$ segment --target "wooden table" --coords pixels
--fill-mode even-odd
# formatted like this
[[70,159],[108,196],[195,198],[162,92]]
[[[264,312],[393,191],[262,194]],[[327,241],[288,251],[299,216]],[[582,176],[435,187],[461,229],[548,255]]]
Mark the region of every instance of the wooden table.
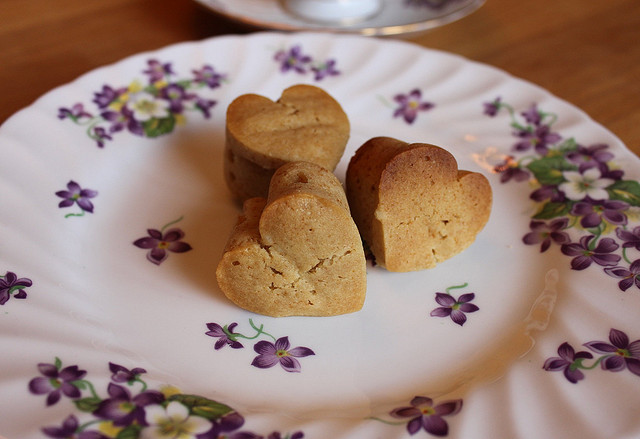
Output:
[[[479,10],[462,20],[422,34],[405,38],[422,46],[444,50],[492,65],[543,87],[579,107],[618,136],[635,154],[640,154],[640,0],[597,1],[593,0],[562,0],[555,2],[532,0],[488,0]],[[191,0],[112,0],[104,1],[70,0],[1,0],[0,5],[0,123],[47,91],[70,81],[88,71],[138,52],[156,49],[177,42],[202,39],[216,35],[251,32],[207,11]]]

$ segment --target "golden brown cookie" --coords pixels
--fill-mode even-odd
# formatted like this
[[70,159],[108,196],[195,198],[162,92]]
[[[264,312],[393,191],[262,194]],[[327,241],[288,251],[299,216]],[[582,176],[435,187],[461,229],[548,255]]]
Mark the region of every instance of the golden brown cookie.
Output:
[[242,200],[252,197],[266,197],[270,179],[276,169],[288,162],[301,161],[312,162],[333,171],[343,155],[349,136],[350,126],[347,116],[338,102],[322,89],[311,85],[295,85],[284,90],[281,97],[275,102],[265,97],[255,94],[246,94],[238,97],[227,107],[226,124],[226,137],[224,161],[224,174],[228,186],[235,197]]
[[378,137],[369,140],[358,149],[349,164],[346,177],[346,190],[352,214],[363,238],[369,246],[378,264],[391,271],[404,272],[430,268],[462,251],[474,242],[476,236],[488,221],[492,202],[492,191],[488,181],[482,174],[460,170],[454,157],[447,151],[434,145],[418,143],[410,144],[387,137]]
[[274,317],[295,315],[316,316],[328,316],[355,312],[363,306],[366,290],[366,264],[360,236],[351,216],[343,188],[333,173],[318,165],[306,162],[295,162],[284,165],[276,171],[271,181],[268,199],[252,198],[244,202],[243,211],[226,246],[216,272],[218,284],[227,297],[238,306],[250,311]]

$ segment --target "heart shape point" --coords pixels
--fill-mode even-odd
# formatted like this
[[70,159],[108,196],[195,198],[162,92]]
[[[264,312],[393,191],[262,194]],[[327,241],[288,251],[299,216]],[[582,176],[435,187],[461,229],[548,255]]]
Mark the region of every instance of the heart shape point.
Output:
[[333,171],[343,155],[349,137],[350,127],[348,118],[339,103],[321,88],[310,85],[299,84],[285,89],[279,99],[275,102],[266,97],[255,94],[246,94],[238,97],[227,107],[224,172],[227,184],[235,196],[242,200],[252,197],[266,197],[271,177],[277,168],[288,162],[302,161],[314,163]]
[[366,263],[358,230],[350,215],[347,201],[341,184],[331,172],[315,164],[295,161],[279,168],[272,178],[268,198],[252,198],[244,202],[243,211],[229,240],[216,272],[218,284],[227,297],[238,306],[250,311],[275,317],[296,315],[317,316],[337,315],[357,311],[363,306],[366,290]]
[[411,144],[387,137],[377,137],[365,142],[358,150],[349,163],[346,180],[347,194],[353,217],[363,238],[370,248],[378,264],[392,271],[404,272],[432,268],[437,264],[456,255],[472,244],[489,219],[492,201],[492,192],[488,180],[482,174],[460,170],[453,155],[444,149],[430,144],[418,143]]

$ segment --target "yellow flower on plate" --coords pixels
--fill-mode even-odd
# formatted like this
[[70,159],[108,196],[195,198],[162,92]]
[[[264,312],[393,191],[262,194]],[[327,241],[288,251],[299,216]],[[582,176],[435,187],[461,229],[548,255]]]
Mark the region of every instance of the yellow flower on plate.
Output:
[[137,93],[143,90],[144,87],[140,81],[136,79],[129,84],[127,91],[130,93]]
[[98,431],[108,437],[115,438],[122,431],[123,427],[115,426],[112,421],[104,421],[99,423]]
[[114,101],[109,104],[108,108],[116,112],[120,112],[122,108],[126,102],[128,100],[129,96],[127,93],[123,93],[123,94],[119,96],[117,100]]
[[158,89],[161,89],[166,87],[169,85],[167,81],[165,79],[161,79],[161,80],[156,81],[152,84]]
[[180,389],[172,385],[167,384],[160,387],[159,391],[163,394],[165,398],[168,398],[174,395],[180,394],[182,393]]

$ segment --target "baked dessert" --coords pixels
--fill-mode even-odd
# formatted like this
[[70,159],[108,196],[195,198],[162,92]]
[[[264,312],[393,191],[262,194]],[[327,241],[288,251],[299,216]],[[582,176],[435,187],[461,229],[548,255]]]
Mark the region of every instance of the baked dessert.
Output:
[[314,163],[333,171],[343,155],[349,137],[350,127],[348,118],[339,103],[322,89],[311,85],[295,85],[284,90],[280,98],[275,102],[266,97],[255,94],[246,94],[238,97],[227,107],[226,122],[226,136],[224,160],[224,173],[226,182],[233,195],[242,201],[252,197],[267,197],[269,182],[276,169],[288,162],[303,161]]
[[282,166],[273,174],[267,199],[256,197],[244,201],[243,210],[227,244],[216,272],[218,284],[226,296],[239,307],[257,313],[275,317],[296,315],[315,316],[329,316],[353,312],[362,308],[366,291],[366,264],[361,238],[350,214],[346,197],[341,184],[332,172],[319,165],[307,162],[292,162]]
[[390,271],[401,272],[427,269],[459,253],[472,244],[489,219],[492,201],[492,191],[488,181],[482,174],[460,170],[453,155],[444,149],[434,145],[419,143],[410,144],[388,137],[377,137],[365,142],[350,160],[346,176],[346,191],[352,214],[364,240],[368,245],[377,263]]

